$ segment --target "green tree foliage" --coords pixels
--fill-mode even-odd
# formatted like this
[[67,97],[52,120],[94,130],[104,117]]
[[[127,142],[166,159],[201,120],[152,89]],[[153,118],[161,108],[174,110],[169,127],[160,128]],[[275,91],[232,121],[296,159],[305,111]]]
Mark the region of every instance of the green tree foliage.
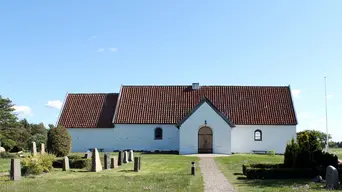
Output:
[[[325,146],[327,142],[327,134],[323,132],[315,130],[305,130],[297,133],[297,137],[304,133],[306,133],[311,136],[316,138],[320,145],[322,149],[326,147]],[[329,133],[328,137],[329,141],[331,139],[331,135]]]
[[11,100],[7,98],[2,98],[1,94],[0,97],[0,129],[11,127],[15,127],[17,121],[17,117],[13,114],[14,110],[13,105]]
[[7,150],[5,151],[10,151],[17,145],[16,142],[10,139],[3,139],[1,141],[2,147],[3,147]]
[[59,126],[55,128],[49,130],[48,135],[47,148],[49,153],[55,154],[58,157],[67,156],[71,149],[71,143],[72,139],[70,135],[66,129],[62,126]]
[[15,151],[24,150],[22,149],[27,149],[27,144],[31,137],[30,133],[24,128],[9,128],[2,130],[1,133],[4,137],[5,138],[10,139],[16,142],[17,145],[15,146],[13,150]]

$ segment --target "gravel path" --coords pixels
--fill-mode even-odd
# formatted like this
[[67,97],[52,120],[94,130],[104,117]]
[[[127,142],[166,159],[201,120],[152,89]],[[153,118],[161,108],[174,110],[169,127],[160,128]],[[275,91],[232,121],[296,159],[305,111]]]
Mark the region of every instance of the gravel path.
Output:
[[203,175],[205,192],[236,192],[236,191],[232,185],[225,177],[218,168],[213,158],[211,157],[201,157],[200,159],[199,166],[201,169],[202,175]]

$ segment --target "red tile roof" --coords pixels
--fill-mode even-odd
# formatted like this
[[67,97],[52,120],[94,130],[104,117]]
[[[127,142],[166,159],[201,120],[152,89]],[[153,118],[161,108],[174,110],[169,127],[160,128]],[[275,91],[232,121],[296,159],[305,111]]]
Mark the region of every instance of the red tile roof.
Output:
[[112,122],[117,102],[118,93],[97,93],[95,94],[68,94],[65,101],[58,123],[58,125],[62,125],[67,128],[110,128],[114,126]]
[[119,124],[177,124],[200,102],[203,97],[208,98],[217,108],[221,112],[236,125],[297,125],[296,117],[289,87],[281,86],[201,86],[199,90],[192,90],[190,86],[123,86],[121,90],[118,107],[115,116],[114,123]]

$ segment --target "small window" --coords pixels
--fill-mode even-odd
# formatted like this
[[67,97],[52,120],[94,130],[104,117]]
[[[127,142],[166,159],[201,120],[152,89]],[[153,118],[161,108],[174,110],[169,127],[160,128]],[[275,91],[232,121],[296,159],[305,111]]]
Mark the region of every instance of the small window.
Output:
[[163,132],[161,128],[156,128],[155,131],[155,140],[162,140],[163,136]]
[[257,141],[262,141],[262,131],[260,130],[256,130],[254,133],[254,140]]

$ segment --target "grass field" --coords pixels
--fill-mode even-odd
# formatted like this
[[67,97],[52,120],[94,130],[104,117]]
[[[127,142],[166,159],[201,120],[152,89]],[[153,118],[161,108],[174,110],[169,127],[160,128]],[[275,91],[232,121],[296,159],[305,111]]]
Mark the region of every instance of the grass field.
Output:
[[342,159],[342,148],[329,148],[329,152],[335,154],[340,158],[338,159]]
[[235,155],[228,157],[219,157],[215,158],[218,166],[226,177],[234,186],[240,192],[284,192],[303,191],[307,192],[312,191],[326,191],[322,188],[323,184],[316,184],[311,182],[311,180],[297,180],[299,179],[293,180],[247,180],[245,176],[242,173],[242,164],[249,163],[283,163],[283,156],[278,155],[274,156],[262,155],[254,155],[242,154],[240,155]]
[[158,155],[150,154],[148,155],[141,155],[142,158],[141,163],[141,170],[139,173],[133,172],[133,163],[126,164],[114,170],[106,170],[98,173],[88,172],[84,170],[76,170],[76,169],[66,172],[62,172],[61,169],[54,169],[53,172],[33,178],[28,177],[16,182],[8,181],[8,176],[0,177],[0,191],[33,191],[37,192],[42,191],[93,191],[150,191],[203,191],[203,183],[201,175],[191,176],[190,173],[190,166],[191,161],[198,161],[198,157],[188,157],[176,155]]
[[10,159],[0,159],[0,173],[3,172],[8,172],[10,169]]

